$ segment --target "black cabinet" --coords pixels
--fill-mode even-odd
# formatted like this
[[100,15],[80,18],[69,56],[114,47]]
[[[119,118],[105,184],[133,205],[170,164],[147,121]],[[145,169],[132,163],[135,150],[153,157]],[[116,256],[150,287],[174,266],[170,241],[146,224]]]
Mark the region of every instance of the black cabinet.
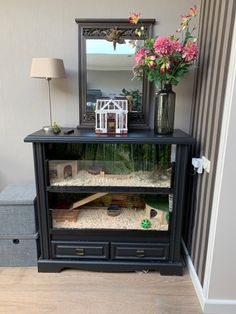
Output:
[[38,261],[38,270],[44,272],[57,272],[65,268],[73,268],[103,271],[119,271],[158,270],[162,274],[182,275],[183,269],[183,263],[181,253],[181,235],[182,219],[185,201],[185,190],[190,157],[189,155],[190,147],[196,143],[192,137],[177,129],[171,136],[158,136],[147,130],[131,130],[128,135],[120,136],[96,135],[93,130],[82,129],[76,130],[70,135],[61,134],[55,135],[38,131],[26,137],[24,141],[33,143],[40,236],[41,255]]

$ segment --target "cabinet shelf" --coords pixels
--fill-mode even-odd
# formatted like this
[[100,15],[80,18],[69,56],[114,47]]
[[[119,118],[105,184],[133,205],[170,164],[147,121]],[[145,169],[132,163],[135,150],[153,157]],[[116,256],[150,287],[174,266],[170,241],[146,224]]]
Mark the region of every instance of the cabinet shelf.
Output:
[[133,241],[148,242],[157,242],[164,243],[170,243],[170,230],[164,231],[166,232],[155,230],[151,230],[146,232],[141,230],[133,230],[131,234],[129,230],[114,229],[112,233],[110,229],[70,229],[50,228],[49,233],[52,240],[64,240],[68,241],[69,240],[74,241],[78,240],[78,238],[82,241],[89,241],[95,237],[100,237],[101,241],[105,241],[109,237],[109,241],[119,241],[124,237],[129,239],[129,241]]
[[170,194],[174,193],[175,188],[166,188],[138,187],[132,187],[112,186],[108,187],[106,186],[47,186],[47,191],[51,193],[94,193],[98,192],[117,193],[134,193],[151,194],[155,193],[156,194]]

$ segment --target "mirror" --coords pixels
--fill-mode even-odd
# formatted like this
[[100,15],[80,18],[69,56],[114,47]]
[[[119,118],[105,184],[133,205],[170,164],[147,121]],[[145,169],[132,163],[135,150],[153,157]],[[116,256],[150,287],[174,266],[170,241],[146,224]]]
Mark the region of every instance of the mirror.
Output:
[[[95,111],[96,98],[109,98],[114,99],[118,97],[126,97],[129,102],[129,112],[142,112],[142,82],[139,80],[132,80],[132,68],[134,64],[134,55],[138,48],[133,46],[130,40],[125,40],[123,44],[118,44],[115,51],[112,44],[112,43],[104,39],[86,39],[86,54],[87,88],[86,111]],[[144,42],[143,41],[139,41],[140,45]]]
[[[94,127],[95,123],[95,105],[97,99],[106,98],[115,99],[124,98],[128,100],[129,114],[128,113],[129,123],[129,128],[148,128],[148,116],[150,89],[150,83],[144,78],[141,80],[133,79],[132,69],[135,62],[135,53],[143,44],[144,38],[138,37],[135,33],[136,26],[131,24],[126,20],[111,20],[107,21],[101,20],[87,20],[75,19],[79,27],[79,59],[78,57],[79,88],[80,122],[79,127]],[[152,27],[156,20],[150,19],[142,21],[148,36],[151,35]],[[135,46],[132,44],[135,40]]]

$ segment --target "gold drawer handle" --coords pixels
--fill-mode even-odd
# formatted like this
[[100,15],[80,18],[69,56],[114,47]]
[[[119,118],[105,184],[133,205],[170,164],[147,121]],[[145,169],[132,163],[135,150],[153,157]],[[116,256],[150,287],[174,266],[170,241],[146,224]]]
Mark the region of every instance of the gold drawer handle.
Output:
[[139,257],[144,257],[145,255],[145,254],[144,250],[136,250],[136,256]]
[[76,248],[76,255],[80,256],[84,256],[85,255],[84,248]]

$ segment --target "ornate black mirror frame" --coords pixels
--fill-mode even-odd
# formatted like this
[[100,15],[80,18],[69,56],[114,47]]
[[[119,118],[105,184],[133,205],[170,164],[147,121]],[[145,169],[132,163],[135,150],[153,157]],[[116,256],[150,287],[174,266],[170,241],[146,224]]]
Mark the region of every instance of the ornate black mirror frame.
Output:
[[[112,19],[107,20],[101,19],[74,19],[78,25],[78,70],[79,92],[79,104],[80,114],[78,127],[87,128],[95,127],[95,113],[87,111],[86,101],[87,95],[87,85],[86,52],[86,39],[103,39],[113,30],[117,28],[122,39],[136,40],[144,39],[143,37],[139,37],[135,32],[136,27],[138,26],[130,24],[127,19]],[[148,128],[150,96],[150,83],[144,76],[142,84],[142,110],[139,112],[129,112],[129,128]],[[142,22],[148,36],[152,36],[153,25],[155,24],[155,19],[144,19]]]

